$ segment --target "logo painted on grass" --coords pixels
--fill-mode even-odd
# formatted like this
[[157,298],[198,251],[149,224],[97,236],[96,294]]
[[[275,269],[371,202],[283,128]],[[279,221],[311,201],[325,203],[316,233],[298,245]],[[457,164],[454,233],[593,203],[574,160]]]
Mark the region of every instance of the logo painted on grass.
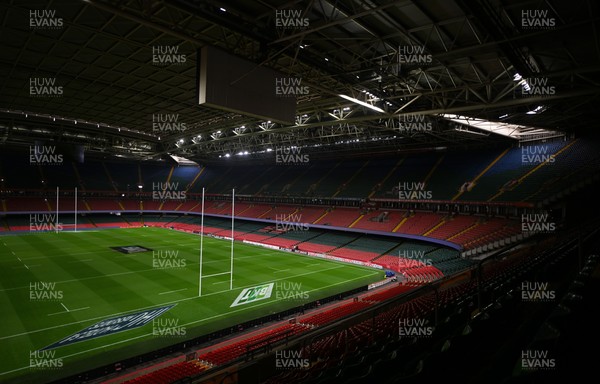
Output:
[[525,29],[550,29],[556,27],[556,22],[555,18],[549,16],[549,10],[546,9],[542,10],[536,9],[531,10],[521,10],[521,27]]
[[398,323],[399,327],[399,337],[419,337],[424,338],[433,336],[432,335],[435,327],[427,326],[427,319],[411,318],[405,318],[407,319],[400,318]]
[[163,269],[172,268],[186,268],[186,259],[179,257],[179,250],[154,250],[153,253],[152,262],[153,268]]
[[62,28],[64,24],[62,18],[56,16],[56,10],[29,10],[29,25],[30,29],[42,30],[43,29],[58,29]]
[[432,200],[432,191],[425,189],[425,182],[400,182],[398,185],[398,195],[400,200]]
[[58,301],[63,299],[63,291],[56,288],[56,282],[44,282],[40,281],[38,282],[30,282],[29,289],[29,297],[30,301]]
[[233,307],[250,303],[270,298],[273,290],[274,283],[270,283],[248,288],[244,288],[238,296],[230,306]]
[[545,302],[554,301],[556,297],[556,292],[549,289],[549,282],[528,282],[526,281],[521,283],[521,297],[523,301],[541,302]]
[[56,78],[52,77],[47,78],[45,77],[41,77],[39,78],[35,77],[29,79],[29,95],[32,97],[63,97],[63,85],[56,85]]
[[187,330],[185,326],[179,324],[179,318],[167,318],[161,319],[160,318],[152,320],[152,327],[153,325],[152,334],[153,336],[176,337],[182,337],[187,335]]
[[152,251],[152,249],[147,248],[137,245],[132,245],[130,246],[125,246],[109,247],[112,249],[122,253],[128,254],[145,252]]
[[521,366],[523,370],[552,370],[556,368],[556,358],[550,358],[547,350],[521,350]]
[[30,223],[29,227],[30,231],[63,231],[63,225],[57,221],[57,214],[29,214]]
[[176,304],[160,307],[153,309],[134,313],[115,317],[100,321],[78,332],[48,346],[40,350],[42,351],[52,349],[75,343],[137,328],[145,325],[169,310],[175,306]]
[[63,155],[59,153],[56,153],[56,146],[47,146],[43,145],[41,146],[35,145],[37,146],[29,146],[29,159],[30,165],[63,165]]
[[310,362],[308,358],[302,358],[302,351],[290,350],[283,350],[279,351],[276,351],[275,358],[275,365],[277,369],[306,369],[310,367]]
[[63,367],[63,358],[56,358],[56,351],[42,350],[35,351],[29,351],[29,368],[42,369],[59,369]]

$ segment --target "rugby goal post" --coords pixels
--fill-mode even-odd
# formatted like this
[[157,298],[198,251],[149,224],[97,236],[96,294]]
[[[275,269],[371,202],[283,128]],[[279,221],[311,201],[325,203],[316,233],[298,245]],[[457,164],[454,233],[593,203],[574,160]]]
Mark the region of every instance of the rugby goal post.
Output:
[[205,199],[205,188],[202,189],[201,212],[200,246],[199,263],[199,274],[198,297],[201,297],[202,293],[202,279],[204,278],[229,274],[230,276],[230,285],[229,290],[233,290],[234,253],[234,236],[235,202],[235,189],[232,189],[232,200],[231,223],[231,241],[230,264],[230,269],[229,271],[203,276],[203,249],[204,227]]

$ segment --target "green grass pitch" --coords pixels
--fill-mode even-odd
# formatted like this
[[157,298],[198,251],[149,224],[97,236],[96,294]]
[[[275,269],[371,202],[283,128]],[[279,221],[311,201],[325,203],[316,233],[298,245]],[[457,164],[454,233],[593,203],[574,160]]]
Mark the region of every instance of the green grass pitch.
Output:
[[[198,298],[200,236],[159,228],[135,228],[91,231],[28,234],[0,236],[0,299],[2,326],[0,330],[0,382],[46,382],[176,343],[249,320],[381,280],[384,271],[321,259],[311,258],[236,242],[234,246],[233,290],[229,290],[231,241],[204,237],[202,295]],[[62,346],[43,352],[39,350],[100,321],[169,304],[177,305],[154,320],[140,327]],[[274,283],[271,298],[230,307],[244,289],[266,283]],[[123,254],[109,247],[138,245],[153,250],[141,253]]]

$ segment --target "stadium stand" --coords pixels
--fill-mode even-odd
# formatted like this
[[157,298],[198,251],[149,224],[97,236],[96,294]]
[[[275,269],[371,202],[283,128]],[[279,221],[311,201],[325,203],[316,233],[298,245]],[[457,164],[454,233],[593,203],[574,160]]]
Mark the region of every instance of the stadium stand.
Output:
[[[461,306],[478,286],[469,276],[477,265],[454,248],[402,238],[382,238],[383,234],[416,235],[423,239],[437,239],[460,245],[462,250],[484,254],[508,239],[517,239],[523,234],[519,218],[508,214],[494,216],[476,211],[448,212],[429,207],[386,206],[384,201],[363,200],[337,205],[314,198],[314,204],[253,200],[258,197],[299,195],[295,188],[306,188],[304,196],[364,197],[369,196],[392,197],[399,192],[392,182],[394,172],[401,172],[409,182],[422,182],[441,198],[459,201],[486,199],[508,201],[508,206],[558,195],[580,176],[591,177],[600,161],[584,159],[594,147],[586,141],[553,142],[545,151],[556,156],[553,163],[524,166],[519,159],[524,149],[516,148],[480,153],[449,182],[442,186],[443,174],[464,160],[458,152],[439,155],[412,155],[397,159],[356,160],[305,166],[288,175],[273,166],[268,181],[263,172],[254,173],[250,168],[222,169],[225,174],[240,176],[235,184],[211,167],[186,167],[89,161],[85,165],[72,163],[63,168],[33,167],[23,174],[35,179],[14,184],[29,187],[2,199],[3,212],[16,212],[2,219],[0,231],[32,231],[28,212],[55,213],[55,191],[44,187],[46,182],[67,185],[61,193],[59,212],[65,230],[73,229],[74,188],[79,187],[78,229],[154,226],[223,237],[231,237],[231,202],[227,195],[206,194],[204,228],[200,227],[201,204],[197,180],[212,180],[212,188],[227,194],[229,186],[256,196],[236,202],[236,224],[233,237],[238,241],[249,241],[290,250],[379,265],[387,271],[394,271],[398,282],[349,302],[298,318],[296,323],[262,332],[248,339],[201,354],[194,360],[173,364],[129,380],[133,383],[168,383],[214,370],[248,356],[265,352],[268,345],[280,343],[299,335],[345,320],[378,304],[393,301],[425,286],[431,286],[460,275],[462,283],[438,291],[438,305],[444,307]],[[324,380],[350,380],[368,382],[375,369],[394,365],[392,354],[408,356],[414,348],[394,342],[395,350],[385,344],[380,351],[359,353],[374,336],[383,338],[395,329],[398,319],[422,316],[430,318],[433,296],[429,295],[408,301],[397,309],[377,315],[373,321],[356,324],[337,334],[318,340],[309,348],[299,349],[312,360],[309,370],[281,373],[266,382]],[[484,278],[498,290],[504,277],[532,266],[526,262],[501,262],[498,268],[485,269]],[[184,200],[156,199],[151,195],[157,184],[174,183],[179,190],[194,191]],[[405,375],[418,377],[418,363],[441,364],[438,351],[407,360]],[[341,341],[345,346],[338,360],[326,359]],[[463,317],[455,315],[443,327],[450,328]],[[474,182],[469,191],[463,187],[464,181]],[[100,172],[100,177],[89,177],[89,172]]]
[[[531,152],[538,151],[540,147],[535,145],[527,145],[520,148],[516,146],[510,150],[482,176],[472,189],[462,194],[460,200],[486,200],[494,196],[507,182],[518,178],[536,166],[538,162],[526,163],[523,162],[523,154],[525,150]],[[553,155],[561,149],[565,144],[565,142],[559,141],[554,141],[543,147],[546,152]]]
[[[0,382],[54,384],[294,384],[541,383],[587,381],[596,376],[597,298],[600,291],[600,200],[600,140],[597,131],[600,67],[599,2],[556,0],[537,2],[441,0],[367,1],[69,1],[37,2],[3,1],[0,113],[0,299],[4,304],[0,354]],[[553,363],[543,369],[531,369],[530,362]]]
[[253,349],[258,349],[267,345],[305,331],[308,329],[301,324],[289,324],[268,331],[239,342],[231,344],[198,356],[198,360],[214,365],[221,365],[237,358],[244,354],[252,352]]
[[443,215],[432,213],[421,213],[417,214],[413,212],[407,217],[407,220],[395,231],[400,231],[403,233],[418,235],[422,235],[435,227],[440,224],[443,218]]
[[371,230],[390,232],[399,224],[406,214],[400,211],[386,210],[381,210],[375,210],[369,213],[366,213],[359,221],[354,223],[353,228],[357,228]]
[[453,217],[444,217],[444,224],[427,233],[427,236],[435,238],[444,239],[448,239],[457,234],[466,231],[470,228],[474,226],[478,220],[478,217],[468,216],[457,216]]
[[326,215],[323,216],[319,219],[314,222],[316,224],[333,226],[342,227],[348,227],[359,217],[360,213],[356,209],[348,208],[333,208],[328,211]]
[[167,384],[188,377],[196,375],[211,367],[201,362],[195,360],[193,361],[185,361],[177,363],[130,380],[125,381],[124,384],[140,384],[144,383],[153,384]]
[[[331,380],[342,380],[345,372],[355,378],[358,367],[362,366],[362,376],[365,383],[378,378],[380,374],[402,362],[403,369],[397,376],[404,382],[410,382],[438,379],[442,376],[435,372],[450,356],[454,359],[464,359],[465,354],[470,354],[468,348],[473,348],[476,337],[485,337],[486,332],[496,333],[499,317],[514,318],[513,311],[518,300],[515,296],[500,296],[496,303],[485,310],[487,317],[477,316],[471,318],[467,311],[475,305],[469,301],[480,287],[488,292],[506,286],[506,281],[501,277],[518,276],[522,279],[544,259],[553,258],[564,260],[565,245],[560,244],[557,251],[548,251],[532,260],[527,258],[514,258],[493,262],[486,268],[480,286],[477,281],[471,280],[442,289],[437,295],[427,294],[399,303],[391,309],[375,315],[374,319],[361,322],[328,336],[318,338],[299,350],[301,356],[311,361],[310,366],[301,372],[297,369],[278,372],[263,383],[277,383],[283,380],[292,383],[327,382]],[[412,319],[423,319],[423,327],[430,326],[432,338],[402,337],[403,329],[397,325]],[[387,290],[362,297],[364,301],[379,302],[412,289],[404,285],[399,285]],[[432,315],[437,300],[446,308],[450,308],[445,319],[436,323]],[[452,369],[443,370],[445,377],[460,376],[459,372]],[[441,360],[437,360],[440,351],[446,350],[455,351]],[[496,336],[494,343],[505,342],[506,336]],[[458,310],[445,305],[457,302]],[[484,320],[490,317],[495,321]],[[398,334],[399,338],[389,337]],[[519,327],[516,323],[510,327]],[[448,342],[448,336],[453,340]]]
[[388,240],[383,240],[370,237],[361,237],[363,238],[358,238],[340,247],[328,252],[330,255],[364,261],[369,261],[391,249],[396,247],[397,243],[396,241]]
[[304,251],[311,252],[324,253],[333,249],[338,248],[354,240],[356,237],[355,235],[342,233],[335,233],[332,232],[328,233],[324,233],[318,236],[311,239],[310,242],[303,242],[298,245],[299,249]]

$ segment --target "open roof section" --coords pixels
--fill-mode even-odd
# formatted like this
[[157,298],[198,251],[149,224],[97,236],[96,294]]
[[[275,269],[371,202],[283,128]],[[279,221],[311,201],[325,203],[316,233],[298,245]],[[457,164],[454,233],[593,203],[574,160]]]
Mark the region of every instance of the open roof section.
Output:
[[[455,126],[454,129],[460,132],[467,132],[473,134],[491,133],[512,138],[521,142],[562,137],[566,134],[557,130],[551,130],[520,125],[493,121],[472,117],[450,114],[442,114],[441,116],[446,119],[460,124],[460,126]],[[538,111],[544,108],[540,107]]]
[[[218,2],[178,0],[153,2],[98,0],[59,2],[25,2],[14,0],[0,5],[5,15],[1,25],[2,46],[0,92],[0,139],[6,144],[23,145],[43,137],[86,145],[87,151],[139,159],[165,157],[169,153],[195,160],[218,159],[218,155],[260,152],[278,146],[300,146],[331,155],[362,151],[447,147],[479,144],[512,139],[498,135],[480,136],[457,130],[439,115],[451,114],[530,127],[568,132],[589,130],[597,125],[600,82],[599,4],[592,0],[503,1],[485,0],[474,2],[462,0],[394,1],[379,0],[299,1],[281,6],[279,0]],[[303,80],[310,92],[298,96],[296,124],[286,126],[200,106],[196,102],[196,49],[208,44]],[[65,90],[60,98],[31,97],[29,86],[31,78],[53,78]],[[30,9],[54,10],[63,21],[59,29],[32,29],[28,22]],[[177,65],[156,65],[151,57],[155,46],[176,48],[187,60]],[[157,115],[168,115],[186,123],[186,130],[155,130],[152,119]],[[544,80],[555,92],[524,94],[516,74],[537,84]],[[282,11],[300,11],[300,21],[307,17],[308,23],[292,28],[282,27]],[[424,118],[433,128],[419,131],[402,129],[412,117]],[[338,95],[345,95],[385,111],[380,112]],[[528,114],[539,106],[545,107],[544,113]]]

